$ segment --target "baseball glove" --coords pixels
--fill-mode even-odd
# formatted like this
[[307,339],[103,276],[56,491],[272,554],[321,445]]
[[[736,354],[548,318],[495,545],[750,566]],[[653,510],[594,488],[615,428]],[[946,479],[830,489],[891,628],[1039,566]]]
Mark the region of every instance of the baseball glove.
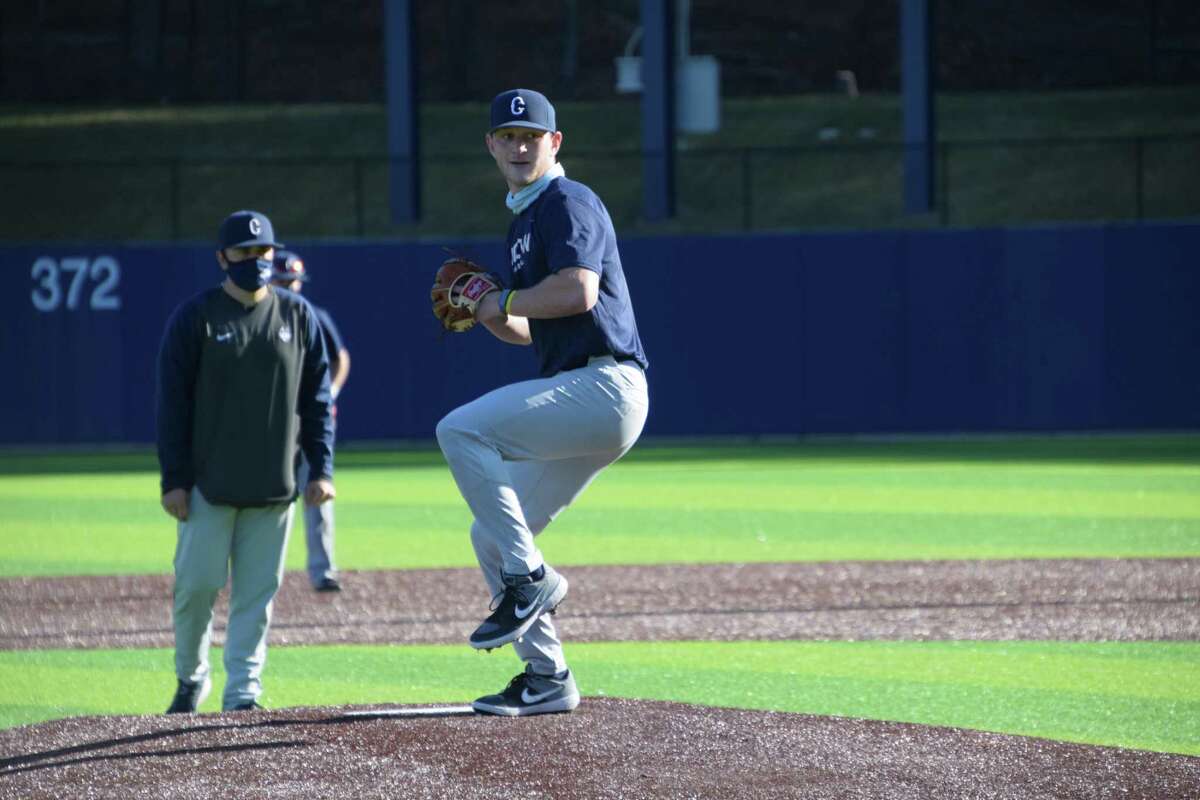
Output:
[[498,276],[463,257],[453,257],[446,260],[437,271],[431,292],[432,310],[445,329],[454,332],[464,332],[475,325],[475,315],[478,304],[486,295],[502,288],[502,281]]

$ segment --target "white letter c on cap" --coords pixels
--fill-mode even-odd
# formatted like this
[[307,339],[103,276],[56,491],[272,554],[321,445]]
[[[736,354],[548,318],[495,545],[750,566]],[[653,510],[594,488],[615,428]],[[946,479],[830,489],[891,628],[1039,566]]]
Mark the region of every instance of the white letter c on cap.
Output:
[[511,113],[516,116],[521,116],[524,112],[526,104],[522,97],[518,95],[513,98],[510,105]]
[[252,217],[249,223],[249,230],[252,236],[258,236],[261,232],[261,225],[260,221],[256,218]]

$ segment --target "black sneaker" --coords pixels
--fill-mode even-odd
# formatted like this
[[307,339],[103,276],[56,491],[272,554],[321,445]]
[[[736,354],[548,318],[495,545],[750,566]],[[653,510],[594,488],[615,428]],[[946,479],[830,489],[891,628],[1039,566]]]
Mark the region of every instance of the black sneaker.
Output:
[[321,580],[318,584],[314,585],[314,591],[323,593],[326,592],[341,592],[341,587],[339,582],[337,579],[328,577]]
[[580,697],[574,680],[569,670],[558,676],[544,676],[531,672],[527,666],[526,671],[514,677],[501,693],[482,697],[473,702],[472,706],[478,713],[507,716],[522,716],[547,713],[559,713],[572,711],[579,705]]
[[260,705],[256,700],[238,704],[227,709],[224,711],[232,711],[236,712],[241,711],[249,711],[266,710],[264,706]]
[[506,588],[495,600],[499,600],[492,614],[469,636],[469,643],[476,649],[493,649],[518,639],[529,629],[540,615],[552,612],[564,600],[568,587],[567,580],[548,565],[544,565],[542,576],[536,580],[530,575],[502,575]]
[[195,713],[200,704],[205,700],[211,689],[211,679],[206,676],[202,681],[194,683],[178,679],[177,691],[171,704],[165,714]]

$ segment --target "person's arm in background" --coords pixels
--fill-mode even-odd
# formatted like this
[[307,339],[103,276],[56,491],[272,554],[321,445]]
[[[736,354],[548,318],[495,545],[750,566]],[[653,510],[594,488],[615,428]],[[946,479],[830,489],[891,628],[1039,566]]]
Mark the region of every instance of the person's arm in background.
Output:
[[333,365],[333,375],[331,379],[331,394],[333,399],[336,400],[347,380],[350,370],[350,355],[348,350],[343,347],[337,353]]
[[318,317],[328,356],[330,360],[330,388],[332,399],[336,401],[342,390],[348,378],[350,371],[350,355],[337,327],[329,313],[323,309],[318,309]]

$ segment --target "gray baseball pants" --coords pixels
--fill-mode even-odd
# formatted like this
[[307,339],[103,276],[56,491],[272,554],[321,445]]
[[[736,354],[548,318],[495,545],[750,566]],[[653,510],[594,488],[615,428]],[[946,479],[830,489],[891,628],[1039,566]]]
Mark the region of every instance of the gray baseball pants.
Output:
[[173,617],[174,621],[176,674],[179,679],[197,683],[208,675],[214,601],[228,578],[232,576],[223,659],[227,675],[222,708],[227,709],[257,699],[261,693],[261,674],[266,660],[267,638],[274,598],[283,578],[286,544],[293,517],[293,504],[241,509],[209,503],[196,487],[191,490],[188,519],[178,523],[178,539],[174,562],[175,574]]
[[[637,363],[617,362],[610,356],[591,359],[586,366],[549,377],[503,386],[449,413],[437,426],[437,438],[459,489],[475,517],[471,529],[472,542],[489,591],[493,597],[503,591],[502,572],[525,575],[545,563],[533,540],[603,469],[626,453],[639,437],[649,409],[646,379]],[[538,674],[551,674],[566,669],[562,646],[550,617],[544,614],[513,648]]]
[[299,502],[303,510],[305,526],[307,561],[306,565],[309,581],[315,588],[326,578],[336,579],[338,574],[334,561],[334,500],[328,500],[315,507],[307,505],[302,496],[309,479],[309,468],[307,459],[301,451],[297,482],[301,496]]

